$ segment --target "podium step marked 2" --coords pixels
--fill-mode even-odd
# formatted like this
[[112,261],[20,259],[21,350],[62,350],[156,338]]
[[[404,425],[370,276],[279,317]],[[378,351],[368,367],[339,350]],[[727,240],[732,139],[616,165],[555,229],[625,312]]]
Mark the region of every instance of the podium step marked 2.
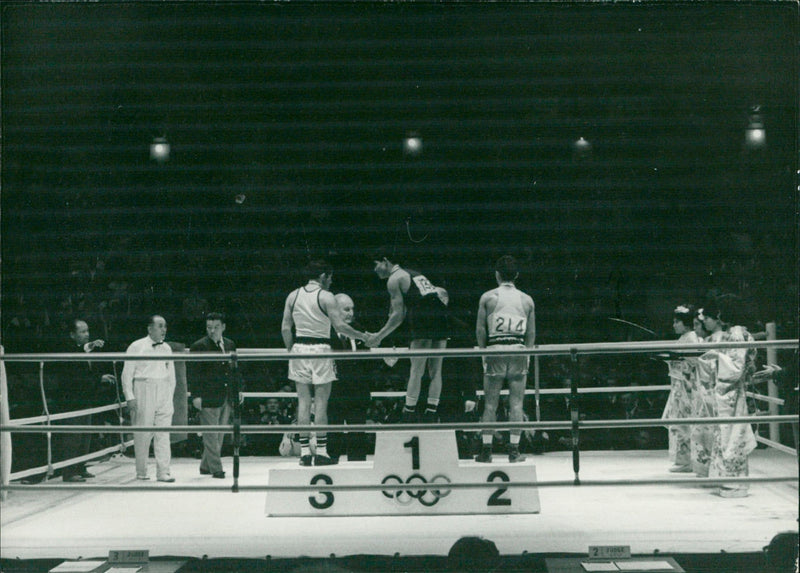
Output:
[[[496,462],[485,464],[468,461],[459,461],[454,430],[430,431],[382,432],[377,434],[374,463],[343,463],[335,466],[277,468],[269,470],[267,484],[285,486],[322,485],[319,491],[269,491],[266,498],[266,515],[275,517],[330,516],[487,514],[540,513],[538,489],[534,487],[505,487],[510,482],[536,482],[535,466],[531,460],[513,464],[506,461],[506,455],[496,454]],[[405,484],[431,484],[430,489],[408,489],[325,491],[324,485]],[[447,484],[490,482],[496,487],[447,488]]]

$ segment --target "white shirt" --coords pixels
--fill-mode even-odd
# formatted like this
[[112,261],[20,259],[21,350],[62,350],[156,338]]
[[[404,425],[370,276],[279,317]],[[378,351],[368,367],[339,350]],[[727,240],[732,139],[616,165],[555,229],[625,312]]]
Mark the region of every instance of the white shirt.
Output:
[[[133,379],[167,379],[174,386],[176,382],[174,369],[172,361],[166,360],[146,360],[142,361],[125,361],[121,379],[124,395],[126,400],[136,399],[133,390]],[[154,346],[155,341],[148,336],[130,343],[126,351],[127,354],[138,355],[144,355],[149,354],[161,356],[172,353],[170,346],[165,342]]]
[[310,281],[306,286],[297,289],[292,309],[292,318],[294,322],[297,337],[320,339],[320,342],[326,342],[330,339],[331,325],[330,320],[319,304],[319,298],[322,288],[316,281]]
[[493,312],[487,317],[488,333],[489,342],[498,341],[524,343],[525,336],[527,331],[527,315],[524,305],[521,291],[517,290],[513,283],[503,283],[495,290],[497,294],[497,301]]

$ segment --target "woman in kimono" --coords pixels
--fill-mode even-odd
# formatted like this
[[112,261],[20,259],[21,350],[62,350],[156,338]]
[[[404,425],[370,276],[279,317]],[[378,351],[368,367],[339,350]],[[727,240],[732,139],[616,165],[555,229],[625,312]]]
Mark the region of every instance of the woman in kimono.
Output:
[[[709,351],[701,356],[698,363],[700,378],[713,387],[713,396],[717,417],[748,416],[745,390],[755,370],[755,348],[728,348]],[[726,423],[712,426],[714,438],[709,470],[709,477],[744,477],[748,475],[748,456],[756,447],[755,436],[750,423],[736,424]],[[745,327],[734,324],[733,320],[736,304],[732,297],[722,297],[700,309],[698,314],[710,334],[706,342],[728,342],[753,341],[752,337]],[[717,492],[721,497],[747,497],[749,484],[723,484]]]
[[[671,390],[661,419],[676,419],[693,417],[693,398],[697,382],[696,359],[688,358],[666,359]],[[669,472],[688,473],[693,472],[691,450],[692,427],[688,425],[669,425],[668,429],[669,445],[669,458],[672,463]],[[694,329],[694,320],[696,313],[690,305],[680,305],[673,311],[673,329],[678,337],[677,343],[697,343],[701,341]]]
[[[691,449],[692,469],[698,477],[708,477],[711,458],[715,437],[715,425],[698,424],[691,427]],[[696,381],[692,401],[692,416],[696,418],[716,418],[716,401],[714,393],[714,381],[712,377],[701,375],[697,359],[693,359]],[[694,321],[694,330],[700,342],[704,342],[710,334],[706,329],[697,312]]]

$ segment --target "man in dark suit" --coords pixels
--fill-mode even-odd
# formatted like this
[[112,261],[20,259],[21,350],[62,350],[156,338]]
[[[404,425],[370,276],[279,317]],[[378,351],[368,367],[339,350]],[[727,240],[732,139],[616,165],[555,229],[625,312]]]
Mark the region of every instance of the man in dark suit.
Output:
[[[363,360],[336,360],[337,379],[333,384],[328,406],[329,424],[366,424],[366,416],[370,401],[370,387],[368,375],[367,362]],[[329,440],[329,447],[332,457],[338,457],[346,453],[348,461],[362,461],[366,460],[368,446],[367,437],[363,432],[331,433]],[[352,351],[367,350],[362,341],[350,338],[333,330],[331,344],[333,350]],[[348,295],[340,293],[335,296],[336,301],[343,320],[358,330],[363,330],[354,323],[354,303]]]
[[[108,365],[84,361],[53,362],[51,373],[52,386],[47,395],[52,401],[51,413],[76,411],[99,405],[103,402],[104,385],[110,388],[117,382],[113,374],[108,373]],[[69,339],[58,350],[67,353],[89,353],[104,346],[106,341],[99,339],[91,340],[89,325],[83,320],[75,317],[70,324]],[[60,461],[86,455],[91,451],[91,433],[57,433],[55,440],[56,461]],[[79,462],[63,468],[61,474],[65,482],[82,482],[95,476],[88,471],[84,462]],[[92,416],[90,414],[57,421],[56,423],[67,425],[92,425]]]
[[[228,425],[232,410],[232,399],[239,399],[230,395],[234,387],[234,373],[229,362],[188,362],[188,379],[192,397],[192,405],[200,411],[200,424],[205,425]],[[190,348],[190,352],[229,352],[236,349],[235,341],[223,336],[226,327],[224,314],[213,312],[206,315],[206,329],[207,335],[193,343]],[[200,465],[200,474],[220,479],[226,478],[221,461],[221,451],[225,434],[217,432],[203,432],[203,452]]]

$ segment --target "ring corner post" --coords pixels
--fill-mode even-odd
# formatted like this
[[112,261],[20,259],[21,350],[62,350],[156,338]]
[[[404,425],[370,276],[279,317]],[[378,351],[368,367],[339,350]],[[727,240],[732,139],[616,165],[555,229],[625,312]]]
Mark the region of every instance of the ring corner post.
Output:
[[231,352],[230,364],[233,376],[232,377],[233,386],[232,390],[233,402],[233,480],[232,491],[236,494],[239,490],[238,484],[239,472],[240,452],[241,430],[240,379],[238,364],[238,355],[236,349]]
[[[769,432],[770,440],[776,442],[780,442],[780,429],[778,423],[773,422],[769,424]],[[777,340],[777,330],[775,322],[770,322],[766,324],[767,340]],[[768,380],[768,395],[772,398],[779,398],[778,386],[774,379]],[[769,347],[766,351],[768,364],[777,364],[777,350]],[[768,406],[770,415],[778,415],[780,412],[777,404],[771,401]]]
[[[0,486],[5,487],[9,485],[12,462],[12,451],[11,434],[3,431],[0,435]],[[7,425],[10,423],[10,415],[8,393],[8,387],[5,368],[5,363],[2,359],[5,350],[0,345],[0,424]],[[0,493],[0,501],[4,501],[7,497],[7,491],[3,489]]]
[[580,376],[580,365],[577,350],[573,348],[570,350],[571,362],[570,409],[571,425],[573,470],[575,475],[574,482],[575,485],[580,485],[580,476],[579,478],[580,464],[579,435],[579,415],[580,417],[579,403],[578,384]]

